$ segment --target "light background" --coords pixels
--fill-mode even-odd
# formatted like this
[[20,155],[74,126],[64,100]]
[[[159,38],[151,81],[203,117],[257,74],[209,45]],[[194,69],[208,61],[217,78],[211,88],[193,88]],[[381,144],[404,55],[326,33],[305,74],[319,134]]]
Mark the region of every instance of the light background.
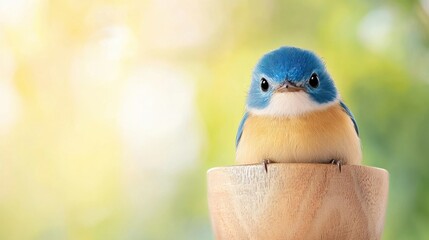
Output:
[[330,1],[212,1],[170,0],[144,1],[0,0],[0,239],[83,239],[213,239],[207,210],[205,173],[209,167],[233,164],[235,133],[242,115],[252,68],[262,54],[283,45],[292,45],[313,50],[323,57],[345,101],[354,113],[360,127],[365,164],[385,168],[390,171],[390,195],[384,239],[429,239],[429,60],[429,0],[413,1],[334,0]]

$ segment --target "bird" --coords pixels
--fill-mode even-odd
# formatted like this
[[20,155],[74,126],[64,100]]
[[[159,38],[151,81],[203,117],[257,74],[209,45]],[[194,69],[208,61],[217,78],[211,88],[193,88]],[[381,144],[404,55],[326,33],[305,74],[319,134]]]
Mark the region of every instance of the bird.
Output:
[[338,165],[340,172],[342,164],[349,164],[360,165],[362,160],[362,152],[358,128],[355,118],[350,110],[341,99],[332,77],[328,72],[323,60],[310,50],[289,46],[284,46],[263,55],[254,68],[248,93],[246,103],[245,113],[240,123],[236,137],[236,164],[252,164],[263,163],[266,172],[269,163],[329,163]]

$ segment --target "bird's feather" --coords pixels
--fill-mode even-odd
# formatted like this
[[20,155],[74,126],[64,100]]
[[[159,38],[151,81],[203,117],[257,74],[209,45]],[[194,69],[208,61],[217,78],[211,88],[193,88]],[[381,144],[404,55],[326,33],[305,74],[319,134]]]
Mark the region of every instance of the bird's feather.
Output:
[[237,147],[241,138],[243,132],[243,128],[246,121],[248,117],[248,112],[246,112],[243,117],[240,123],[236,137],[236,147]]
[[341,101],[340,100],[340,104],[343,109],[348,115],[351,119],[352,123],[353,122],[355,130],[358,136],[359,136],[359,130],[356,122],[354,117],[352,113],[346,105]]
[[249,114],[245,120],[241,132],[242,132],[236,154],[236,162],[239,164],[251,164],[261,162],[266,159],[276,162],[328,162],[333,159],[340,160],[345,164],[359,164],[361,157],[361,151],[359,138],[350,117],[345,111],[343,107],[339,103],[325,109],[299,116],[291,117],[278,117]]

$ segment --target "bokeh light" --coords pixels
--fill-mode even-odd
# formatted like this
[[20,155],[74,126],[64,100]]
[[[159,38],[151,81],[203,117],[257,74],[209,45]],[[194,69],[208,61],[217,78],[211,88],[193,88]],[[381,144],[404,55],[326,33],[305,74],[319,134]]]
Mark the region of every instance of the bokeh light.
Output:
[[243,113],[246,94],[253,66],[262,54],[283,45],[292,45],[313,50],[323,58],[340,91],[342,97],[353,112],[360,127],[365,164],[385,168],[390,172],[391,183],[384,239],[429,239],[429,193],[428,187],[429,124],[429,0],[395,1],[276,1],[192,1],[188,0],[104,1],[0,0],[0,239],[213,239],[207,208],[205,175],[209,167],[234,164],[236,130]]

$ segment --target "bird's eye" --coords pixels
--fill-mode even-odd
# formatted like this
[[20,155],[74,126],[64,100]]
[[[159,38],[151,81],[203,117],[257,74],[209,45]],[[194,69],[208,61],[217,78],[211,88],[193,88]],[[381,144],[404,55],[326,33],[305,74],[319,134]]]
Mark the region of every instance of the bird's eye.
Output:
[[269,84],[267,80],[264,78],[262,78],[261,81],[261,87],[262,91],[266,92],[269,88]]
[[314,88],[317,88],[319,85],[319,79],[316,73],[313,73],[309,80],[309,85]]

